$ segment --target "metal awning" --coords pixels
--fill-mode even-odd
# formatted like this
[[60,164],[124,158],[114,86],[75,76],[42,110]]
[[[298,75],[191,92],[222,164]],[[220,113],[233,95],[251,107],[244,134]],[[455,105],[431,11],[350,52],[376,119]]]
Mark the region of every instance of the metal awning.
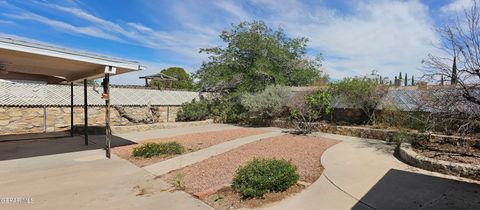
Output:
[[115,58],[72,50],[48,45],[30,42],[9,38],[0,37],[0,78],[9,79],[36,80],[46,81],[50,83],[57,83],[61,81],[79,81],[83,79],[96,79],[104,76],[105,66],[111,66],[116,68],[116,74],[120,74],[132,71],[143,70],[145,67],[138,62]]

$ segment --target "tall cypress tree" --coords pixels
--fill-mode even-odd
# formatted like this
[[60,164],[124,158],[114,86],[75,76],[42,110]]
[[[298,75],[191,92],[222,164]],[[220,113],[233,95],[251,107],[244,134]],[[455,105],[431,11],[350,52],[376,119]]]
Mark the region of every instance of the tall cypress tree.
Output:
[[458,84],[457,83],[457,69],[456,60],[456,56],[454,56],[452,70],[451,86],[452,85]]
[[415,86],[414,75],[412,75],[411,81],[411,85],[414,86]]
[[444,78],[442,74],[441,77],[440,84],[443,85],[444,85]]
[[408,83],[408,78],[407,73],[405,73],[404,86],[408,86],[407,81]]

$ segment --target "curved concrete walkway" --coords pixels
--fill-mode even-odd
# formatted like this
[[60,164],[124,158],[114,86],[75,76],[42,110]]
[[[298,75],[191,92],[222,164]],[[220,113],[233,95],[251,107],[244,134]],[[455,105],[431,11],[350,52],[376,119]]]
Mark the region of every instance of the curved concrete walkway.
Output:
[[373,140],[322,133],[318,136],[342,141],[326,151],[322,157],[322,163],[325,169],[321,177],[309,187],[298,194],[294,195],[279,202],[265,206],[264,209],[378,209],[480,209],[480,185],[464,179],[456,178],[426,171],[411,167],[403,163],[393,156],[395,145],[389,145],[382,141]]

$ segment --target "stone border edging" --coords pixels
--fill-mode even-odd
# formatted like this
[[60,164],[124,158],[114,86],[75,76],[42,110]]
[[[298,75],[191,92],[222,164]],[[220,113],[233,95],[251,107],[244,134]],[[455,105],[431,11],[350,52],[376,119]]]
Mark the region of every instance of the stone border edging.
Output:
[[410,144],[406,143],[401,143],[399,147],[399,152],[400,158],[409,164],[426,170],[443,173],[444,174],[453,175],[468,178],[476,180],[480,180],[480,166],[476,166],[471,164],[459,163],[450,162],[426,157],[419,154],[413,150]]
[[[393,129],[386,129],[365,127],[355,126],[350,126],[334,125],[326,123],[317,123],[315,131],[340,135],[350,136],[370,139],[374,139],[381,140],[389,142],[393,142],[395,134],[401,133],[400,131]],[[437,134],[433,134],[416,132],[408,131],[407,133],[417,139],[431,139],[436,141],[440,141],[450,143],[454,145],[465,145],[474,140],[463,138],[459,136],[452,136]],[[276,120],[269,122],[268,126],[276,127],[285,128],[289,129],[294,127],[291,122],[289,122],[282,120]]]

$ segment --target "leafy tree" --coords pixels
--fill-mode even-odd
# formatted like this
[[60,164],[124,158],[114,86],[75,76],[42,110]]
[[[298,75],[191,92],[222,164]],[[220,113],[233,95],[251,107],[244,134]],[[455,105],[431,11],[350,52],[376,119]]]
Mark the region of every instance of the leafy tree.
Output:
[[330,88],[332,92],[340,102],[348,106],[355,108],[361,109],[368,118],[367,124],[375,119],[375,112],[383,97],[388,92],[388,88],[386,86],[377,84],[374,80],[363,77],[355,77],[351,78],[347,77],[340,81],[331,84]]
[[163,81],[153,80],[150,85],[153,87],[170,88],[170,82],[171,82],[171,88],[176,89],[183,89],[190,90],[194,89],[194,84],[192,79],[190,76],[183,68],[179,67],[169,67],[171,68],[164,69],[159,72],[161,73],[175,78],[178,80],[174,81]]
[[234,26],[228,31],[223,31],[219,37],[225,42],[226,46],[202,49],[199,52],[209,54],[208,60],[204,62],[199,70],[195,75],[203,88],[209,87],[213,87],[217,89],[232,88],[239,92],[257,92],[263,90],[266,86],[271,85],[299,86],[312,84],[322,78],[320,57],[313,59],[306,57],[306,44],[308,40],[305,38],[289,38],[282,29],[273,30],[267,26],[264,22],[258,21],[252,22],[243,22]]

